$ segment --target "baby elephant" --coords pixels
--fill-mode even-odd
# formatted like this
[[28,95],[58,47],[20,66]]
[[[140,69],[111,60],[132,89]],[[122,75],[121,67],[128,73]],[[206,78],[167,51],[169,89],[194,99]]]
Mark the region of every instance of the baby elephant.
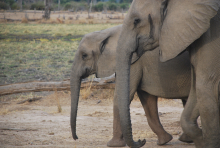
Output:
[[[150,127],[158,136],[158,144],[161,145],[165,144],[171,140],[172,136],[166,132],[160,122],[158,114],[157,101],[157,97],[170,98],[180,98],[184,100],[183,103],[184,103],[189,94],[190,86],[190,65],[189,56],[187,52],[172,60],[165,63],[159,62],[159,51],[158,49],[144,53],[141,57],[139,57],[133,53],[130,77],[131,82],[130,85],[130,102],[133,98],[136,91],[142,104]],[[71,126],[73,139],[78,139],[76,132],[76,122],[78,102],[81,82],[82,79],[94,74],[98,77],[106,77],[115,73],[116,59],[116,48],[118,39],[121,31],[122,25],[88,34],[83,37],[75,54],[73,65],[72,64],[71,81]],[[113,138],[108,142],[108,146],[120,147],[126,145],[121,130],[119,118],[118,108],[120,108],[116,102],[117,96],[115,96],[113,109],[114,113],[113,126]],[[190,142],[190,140],[186,135],[182,135],[181,141]],[[122,116],[120,120],[124,120]]]

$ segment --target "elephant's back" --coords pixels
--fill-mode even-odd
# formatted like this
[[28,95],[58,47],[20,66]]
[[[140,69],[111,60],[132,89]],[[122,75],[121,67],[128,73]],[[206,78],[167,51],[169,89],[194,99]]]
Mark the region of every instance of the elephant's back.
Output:
[[185,97],[189,95],[190,88],[191,82],[190,83],[191,77],[191,68],[189,55],[187,51],[183,52],[182,54],[171,60],[163,63],[159,61],[159,51],[160,50],[156,49],[155,50],[147,52],[142,56],[140,60],[141,60],[143,67],[143,76],[141,85],[141,89],[153,95],[166,98],[172,98]]

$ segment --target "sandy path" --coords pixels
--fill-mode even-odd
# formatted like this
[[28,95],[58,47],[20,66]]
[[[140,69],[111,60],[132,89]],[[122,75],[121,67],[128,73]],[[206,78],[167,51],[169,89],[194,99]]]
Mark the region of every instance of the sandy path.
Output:
[[[79,138],[76,142],[71,138],[71,131],[69,121],[70,105],[70,99],[69,94],[60,93],[60,103],[62,107],[62,113],[57,113],[56,101],[54,101],[54,94],[44,97],[44,99],[34,103],[16,104],[19,100],[13,100],[9,101],[9,104],[0,104],[1,111],[0,120],[0,128],[6,128],[25,129],[29,131],[4,130],[0,130],[0,147],[74,147],[106,147],[107,142],[112,138],[112,120],[113,116],[112,111],[112,99],[106,99],[95,98],[79,101],[79,107],[77,121],[77,134]],[[138,100],[134,100],[131,105],[131,113],[134,139],[142,138],[146,138],[147,142],[144,148],[170,147],[179,148],[185,147],[190,148],[196,147],[193,144],[187,144],[177,141],[182,132],[179,121],[180,116],[183,109],[180,100],[159,100],[159,111],[161,121],[164,127],[169,133],[173,135],[173,140],[164,146],[157,146],[157,137],[151,130],[148,125],[146,118],[145,119],[143,108]],[[100,99],[101,103],[97,103]]]

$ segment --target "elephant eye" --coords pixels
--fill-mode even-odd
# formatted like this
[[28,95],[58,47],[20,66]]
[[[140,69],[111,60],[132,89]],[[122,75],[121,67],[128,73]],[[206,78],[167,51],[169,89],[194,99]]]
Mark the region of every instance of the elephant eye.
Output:
[[142,21],[138,18],[137,17],[134,21],[134,24],[135,26],[141,22]]
[[85,60],[85,59],[88,55],[85,53],[82,54],[82,59]]

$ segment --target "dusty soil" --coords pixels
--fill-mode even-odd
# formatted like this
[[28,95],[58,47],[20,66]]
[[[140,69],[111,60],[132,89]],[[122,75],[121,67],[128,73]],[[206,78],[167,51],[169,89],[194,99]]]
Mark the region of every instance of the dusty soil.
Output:
[[[76,147],[106,147],[107,142],[112,138],[112,125],[113,113],[112,108],[113,100],[112,102],[113,91],[108,91],[108,96],[102,91],[91,92],[90,98],[86,99],[80,98],[77,121],[77,134],[79,138],[76,142],[72,139],[70,125],[70,92],[48,92],[21,94],[0,97],[0,147]],[[131,108],[131,113],[134,139],[145,138],[146,140],[145,148],[167,147],[182,148],[191,148],[195,147],[194,144],[187,144],[177,141],[182,132],[179,120],[183,108],[180,100],[171,100],[159,99],[159,113],[161,121],[164,127],[169,133],[173,135],[173,140],[164,146],[157,146],[157,136],[153,133],[149,127],[143,110],[139,100],[137,99],[132,101]],[[41,100],[34,102],[27,102],[23,104],[16,104],[19,102],[28,98],[34,97],[41,96]],[[58,106],[61,105],[62,112],[58,114]]]

